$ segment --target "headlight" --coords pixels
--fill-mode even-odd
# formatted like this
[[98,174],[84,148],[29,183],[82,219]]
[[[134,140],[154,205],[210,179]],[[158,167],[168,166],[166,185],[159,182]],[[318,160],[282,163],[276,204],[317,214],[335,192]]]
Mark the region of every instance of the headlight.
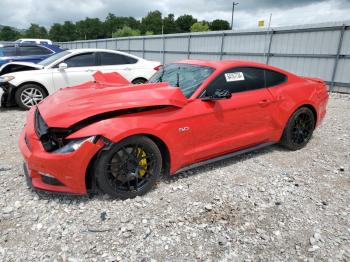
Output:
[[93,143],[97,142],[96,141],[96,136],[90,136],[92,137],[88,137],[76,139],[72,140],[62,147],[52,152],[57,153],[68,153],[73,152],[80,148],[85,142],[89,141]]
[[4,76],[0,77],[0,83],[3,83],[8,82],[14,79],[16,77],[12,76]]

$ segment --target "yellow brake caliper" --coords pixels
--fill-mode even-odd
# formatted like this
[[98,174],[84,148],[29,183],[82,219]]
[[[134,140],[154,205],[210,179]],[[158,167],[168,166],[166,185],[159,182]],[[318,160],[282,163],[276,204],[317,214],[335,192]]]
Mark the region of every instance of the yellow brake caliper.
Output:
[[145,174],[147,169],[147,165],[146,154],[143,149],[139,148],[138,149],[138,157],[139,155],[142,159],[139,161],[138,165],[142,167],[143,167],[143,169],[138,171],[140,176],[143,177]]

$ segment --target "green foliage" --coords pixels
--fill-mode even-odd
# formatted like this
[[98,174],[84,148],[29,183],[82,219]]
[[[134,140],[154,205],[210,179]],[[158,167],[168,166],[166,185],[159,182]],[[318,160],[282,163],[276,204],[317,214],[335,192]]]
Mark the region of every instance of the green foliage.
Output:
[[45,27],[41,26],[40,26],[37,24],[31,24],[31,26],[26,30],[24,35],[25,35],[26,38],[48,38],[48,33]]
[[190,29],[192,33],[193,32],[200,32],[209,31],[209,27],[208,23],[204,22],[197,22],[193,24]]
[[139,21],[132,17],[117,17],[113,14],[109,13],[105,20],[104,25],[105,31],[107,35],[107,37],[111,37],[113,33],[117,31],[119,29],[121,29],[126,26],[127,27],[129,27],[133,29],[137,29],[139,30],[141,26],[140,21]]
[[105,38],[106,36],[104,27],[102,22],[97,18],[85,18],[85,20],[78,21],[76,24],[76,31],[79,39],[96,39]]
[[190,29],[193,24],[197,22],[197,19],[193,18],[193,16],[191,15],[182,15],[177,18],[175,22],[177,27],[180,33],[181,32],[190,32]]
[[20,33],[15,30],[12,28],[8,26],[5,26],[1,29],[0,34],[0,39],[4,41],[14,41],[20,38]]
[[209,25],[210,30],[214,31],[223,30],[228,30],[230,29],[230,25],[228,21],[220,19],[215,19],[217,20],[213,20]]
[[168,16],[166,17],[164,17],[163,22],[164,30],[164,34],[168,34],[177,33],[178,31],[176,23],[174,18],[174,14],[168,14]]
[[136,36],[141,35],[140,30],[136,30],[126,26],[125,26],[121,29],[119,29],[111,35],[114,37],[121,37]]
[[160,11],[156,10],[156,11],[149,12],[141,21],[141,30],[144,34],[147,31],[151,31],[155,34],[161,34],[162,32],[162,15]]
[[0,40],[10,41],[15,40],[21,37],[32,38],[50,38],[51,40],[60,42],[69,41],[89,39],[97,39],[115,37],[161,34],[163,29],[163,33],[166,34],[192,32],[199,32],[213,30],[226,30],[231,28],[229,24],[226,20],[217,19],[209,23],[205,21],[200,22],[191,15],[181,15],[176,20],[174,14],[169,14],[163,18],[160,11],[156,10],[150,12],[140,20],[130,17],[118,17],[111,13],[108,14],[104,21],[97,18],[86,18],[75,23],[68,21],[61,23],[54,23],[48,33],[45,27],[32,23],[22,36],[19,32],[12,28],[7,26],[3,27],[0,31]]

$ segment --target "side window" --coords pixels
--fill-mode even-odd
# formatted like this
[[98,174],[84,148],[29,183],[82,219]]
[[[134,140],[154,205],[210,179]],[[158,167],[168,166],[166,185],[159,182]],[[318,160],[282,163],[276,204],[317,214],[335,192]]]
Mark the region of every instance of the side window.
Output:
[[83,53],[85,54],[80,54],[69,58],[64,61],[68,66],[69,67],[80,67],[95,66],[95,57],[94,53]]
[[287,81],[287,76],[278,72],[270,70],[265,70],[266,74],[266,87],[270,87],[278,85],[283,83]]
[[2,55],[6,57],[9,56],[16,56],[16,48],[13,46],[6,46],[2,48],[0,48],[0,53],[2,53]]
[[40,55],[44,55],[53,53],[51,51],[43,47],[35,46],[21,46],[20,49],[20,55],[23,56]]
[[118,54],[113,53],[101,52],[100,55],[100,63],[102,66],[113,65],[132,64],[137,62],[137,60],[133,58],[126,56]]
[[214,94],[215,90],[220,89],[227,90],[231,93],[235,93],[263,88],[265,87],[264,74],[264,70],[262,69],[250,67],[238,67],[227,70],[216,78],[213,82],[209,84],[206,90],[206,96],[210,96]]

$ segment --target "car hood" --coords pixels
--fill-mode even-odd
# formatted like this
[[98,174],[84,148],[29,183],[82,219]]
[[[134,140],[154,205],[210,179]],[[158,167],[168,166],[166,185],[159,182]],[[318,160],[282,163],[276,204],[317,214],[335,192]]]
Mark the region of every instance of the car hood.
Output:
[[7,73],[11,73],[24,71],[35,70],[39,70],[44,68],[44,66],[29,62],[11,62],[5,64],[0,67],[0,74],[2,75]]
[[61,89],[47,98],[41,103],[38,106],[39,111],[44,120],[49,127],[63,128],[67,128],[77,123],[93,117],[99,119],[97,116],[107,113],[116,112],[129,109],[143,108],[159,106],[165,106],[182,107],[187,103],[187,99],[183,94],[181,90],[175,87],[170,86],[166,83],[154,83],[138,85],[124,84],[106,81],[100,82],[94,82],[86,83],[78,86]]

